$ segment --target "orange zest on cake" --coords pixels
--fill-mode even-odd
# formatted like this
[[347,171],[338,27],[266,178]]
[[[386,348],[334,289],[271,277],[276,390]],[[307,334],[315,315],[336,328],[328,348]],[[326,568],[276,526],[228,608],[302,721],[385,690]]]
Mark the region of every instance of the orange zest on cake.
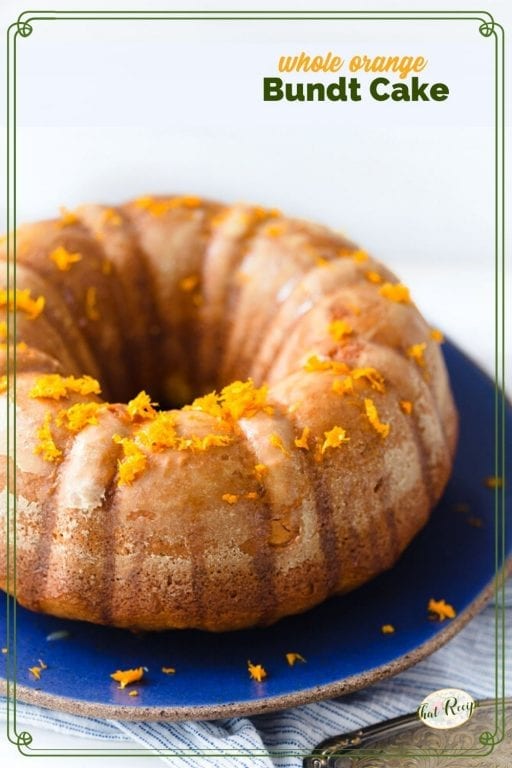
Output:
[[222,495],[222,500],[232,505],[238,502],[239,496],[236,494],[226,493]]
[[285,445],[280,435],[276,434],[277,433],[272,433],[269,438],[269,444],[281,451],[286,457],[291,457],[291,453]]
[[59,374],[46,374],[38,377],[29,393],[30,398],[46,398],[58,400],[65,397],[72,393],[83,395],[93,394],[98,395],[102,392],[98,381],[90,376],[86,375],[78,378],[71,376],[64,377]]
[[304,427],[300,437],[294,439],[294,443],[296,447],[307,450],[309,449],[309,445],[308,441],[312,430],[308,427]]
[[343,379],[337,379],[333,381],[332,386],[332,391],[340,395],[344,395],[348,393],[352,393],[354,390],[354,381],[350,375],[346,375]]
[[365,379],[370,384],[371,388],[380,393],[385,393],[385,380],[381,373],[374,368],[370,367],[366,367],[362,368],[358,368],[354,369],[349,373],[354,380]]
[[12,290],[8,293],[7,289],[0,289],[0,307],[5,307],[10,311],[19,310],[27,314],[30,319],[34,320],[43,312],[45,305],[45,300],[44,296],[40,296],[36,299],[32,299],[30,289],[20,289]]
[[369,422],[376,431],[384,438],[388,436],[390,428],[389,424],[381,422],[379,416],[377,409],[372,399],[366,397],[364,401],[365,412]]
[[426,342],[420,342],[422,343],[413,344],[406,350],[407,356],[416,362],[419,367],[425,367],[425,363],[424,354],[427,346]]
[[105,408],[102,403],[89,402],[87,403],[77,403],[67,409],[61,410],[57,415],[56,420],[57,426],[63,426],[74,433],[81,431],[84,427],[90,424],[94,425],[98,425],[98,412]]
[[372,270],[365,272],[365,276],[368,281],[374,284],[379,284],[383,282],[383,279],[381,275],[375,271]]
[[411,302],[409,289],[401,283],[394,284],[386,282],[379,287],[379,293],[384,297],[394,302],[407,304]]
[[69,271],[72,265],[82,260],[82,255],[77,252],[71,252],[62,246],[59,246],[50,252],[49,257],[60,271]]
[[444,335],[443,334],[440,330],[435,328],[431,328],[430,331],[430,338],[434,341],[438,343],[443,343],[444,339]]
[[158,406],[158,403],[152,402],[150,396],[145,391],[141,391],[137,396],[128,402],[127,409],[129,416],[133,419],[139,418],[144,419],[153,419],[157,416],[157,412],[153,406]]
[[201,204],[201,198],[194,196],[184,196],[165,199],[157,198],[150,196],[144,196],[134,200],[134,205],[139,208],[146,211],[152,215],[157,217],[162,216],[172,211],[180,208],[191,209],[199,208]]
[[351,325],[346,321],[341,319],[342,320],[335,320],[330,323],[328,327],[328,331],[332,338],[337,342],[341,342],[345,337],[350,335],[353,333],[353,329]]
[[61,217],[59,223],[61,227],[70,226],[80,222],[77,214],[61,205],[60,210]]
[[112,438],[114,443],[121,445],[123,452],[123,458],[118,460],[118,465],[119,485],[131,485],[137,476],[145,470],[147,462],[147,456],[141,450],[134,440],[128,438],[124,438],[115,433]]
[[123,220],[119,213],[113,208],[105,208],[102,214],[102,223],[117,227],[121,225]]
[[350,368],[346,363],[335,361],[329,358],[321,358],[316,355],[309,356],[304,364],[304,370],[308,372],[318,372],[329,371],[336,374],[346,374],[350,372]]
[[51,419],[51,415],[47,412],[43,423],[38,429],[36,434],[39,441],[35,446],[33,450],[34,454],[41,454],[42,458],[49,462],[61,461],[63,455],[62,451],[56,446],[50,426]]
[[338,426],[334,426],[332,429],[324,433],[325,439],[321,448],[322,455],[328,448],[337,448],[345,443],[349,442],[350,438],[346,436],[346,430]]

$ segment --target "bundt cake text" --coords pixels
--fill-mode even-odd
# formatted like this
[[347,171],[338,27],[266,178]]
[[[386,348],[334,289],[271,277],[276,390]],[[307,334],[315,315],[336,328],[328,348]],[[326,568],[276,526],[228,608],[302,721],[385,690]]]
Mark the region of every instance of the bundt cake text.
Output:
[[[318,101],[339,101],[343,102],[352,101],[357,102],[363,99],[360,81],[355,77],[348,78],[343,76],[330,83],[316,82],[301,83],[293,82],[285,82],[279,77],[264,77],[263,82],[263,101],[271,101],[309,102]],[[370,81],[368,85],[368,92],[371,98],[380,102],[388,101],[405,102],[433,101],[438,102],[445,101],[449,95],[449,89],[446,84],[439,82],[431,84],[427,82],[422,82],[414,75],[409,82],[393,82],[385,77],[379,77]]]

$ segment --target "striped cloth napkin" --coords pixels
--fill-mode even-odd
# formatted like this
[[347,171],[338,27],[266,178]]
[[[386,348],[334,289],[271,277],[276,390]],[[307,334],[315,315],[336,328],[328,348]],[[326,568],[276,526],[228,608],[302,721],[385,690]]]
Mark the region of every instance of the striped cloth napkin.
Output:
[[[304,755],[323,739],[415,710],[427,693],[443,687],[463,688],[475,698],[486,698],[495,696],[495,610],[492,602],[452,640],[425,660],[393,678],[341,698],[250,718],[242,717],[214,721],[186,722],[130,722],[69,715],[21,703],[17,704],[17,729],[35,726],[66,734],[105,740],[109,748],[126,747],[126,741],[134,742],[176,768],[210,768],[217,766],[228,768],[299,768]],[[506,612],[505,655],[509,680],[512,673],[512,579],[506,589]],[[6,701],[0,698],[0,718],[6,719]],[[210,756],[199,756],[197,752],[210,753]]]

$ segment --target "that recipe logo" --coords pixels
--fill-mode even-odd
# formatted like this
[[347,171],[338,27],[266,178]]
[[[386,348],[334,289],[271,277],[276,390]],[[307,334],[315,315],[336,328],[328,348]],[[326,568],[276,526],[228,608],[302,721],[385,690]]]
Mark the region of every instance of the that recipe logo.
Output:
[[429,727],[437,729],[448,729],[457,727],[467,722],[472,716],[478,704],[469,693],[463,690],[454,688],[447,688],[432,692],[424,699],[418,708],[417,713],[420,720]]
[[[355,55],[347,59],[330,51],[324,54],[311,55],[302,50],[299,54],[281,55],[276,63],[279,76],[263,77],[263,100],[270,102],[308,102],[321,101],[344,102],[359,102],[368,97],[378,102],[442,102],[449,98],[449,86],[440,82],[431,83],[419,76],[428,66],[428,60],[422,56],[379,56]],[[294,76],[295,72],[309,76],[307,81],[298,81],[294,79],[286,79],[286,74]],[[328,81],[322,76],[336,74],[343,73]],[[379,72],[379,76],[361,79],[361,75],[374,75]],[[309,79],[313,75],[318,77],[314,80]]]

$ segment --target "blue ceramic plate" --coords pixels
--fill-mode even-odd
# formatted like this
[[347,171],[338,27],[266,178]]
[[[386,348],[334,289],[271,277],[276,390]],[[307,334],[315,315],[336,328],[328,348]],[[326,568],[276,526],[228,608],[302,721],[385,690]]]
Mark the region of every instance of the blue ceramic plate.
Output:
[[[216,635],[193,630],[140,635],[79,622],[66,621],[17,608],[16,676],[18,698],[49,707],[96,716],[136,719],[198,719],[268,711],[344,694],[393,674],[420,660],[449,639],[482,607],[489,594],[495,566],[494,493],[484,484],[484,478],[494,474],[494,384],[466,357],[450,344],[445,344],[445,353],[461,418],[461,434],[454,472],[446,493],[424,529],[392,570],[347,596],[332,599],[306,614],[286,619],[269,628]],[[428,619],[427,604],[430,598],[443,598],[457,608],[457,618],[441,623]],[[148,667],[142,682],[123,690],[109,677],[112,671],[140,666]],[[247,660],[264,665],[269,677],[260,684],[248,679]],[[289,668],[284,654],[299,651],[308,661]],[[48,665],[37,682],[28,670],[41,659]],[[60,630],[68,630],[67,638],[49,641],[46,637]],[[382,624],[394,624],[397,632],[385,636],[381,632]],[[512,431],[512,411],[507,406],[506,421],[509,435]],[[175,675],[162,674],[161,667],[175,667]],[[138,697],[130,697],[127,691],[137,689]],[[507,556],[512,548],[510,540],[506,542]]]

